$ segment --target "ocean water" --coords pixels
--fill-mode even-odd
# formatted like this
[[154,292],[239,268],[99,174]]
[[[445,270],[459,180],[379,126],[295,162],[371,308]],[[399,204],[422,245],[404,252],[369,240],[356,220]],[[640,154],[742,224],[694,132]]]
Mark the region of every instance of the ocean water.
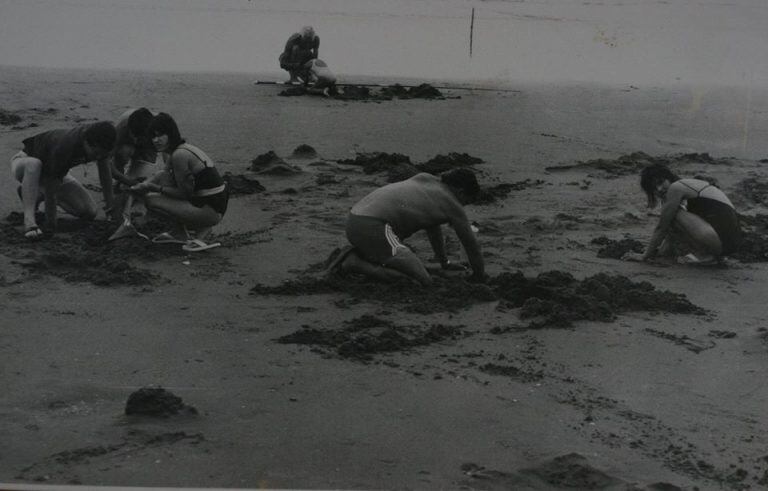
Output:
[[320,55],[342,79],[360,76],[465,81],[485,80],[499,84],[522,81],[566,81],[632,84],[757,85],[768,79],[768,2],[757,0],[404,0],[0,0],[0,64],[47,67],[177,71],[246,72],[283,78],[276,60],[288,36],[307,24],[313,25],[321,38]]

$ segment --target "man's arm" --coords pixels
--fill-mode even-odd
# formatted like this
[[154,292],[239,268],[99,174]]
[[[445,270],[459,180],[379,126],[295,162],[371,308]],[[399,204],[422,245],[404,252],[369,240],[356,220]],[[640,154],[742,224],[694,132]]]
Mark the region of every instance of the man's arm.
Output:
[[662,208],[660,217],[644,253],[641,260],[645,261],[655,256],[659,247],[668,234],[682,202],[685,196],[683,191],[676,186],[668,188],[667,195]]
[[432,227],[425,230],[434,253],[435,257],[440,263],[444,267],[448,264],[448,260],[445,249],[445,245],[441,227],[442,226],[438,225],[433,227]]

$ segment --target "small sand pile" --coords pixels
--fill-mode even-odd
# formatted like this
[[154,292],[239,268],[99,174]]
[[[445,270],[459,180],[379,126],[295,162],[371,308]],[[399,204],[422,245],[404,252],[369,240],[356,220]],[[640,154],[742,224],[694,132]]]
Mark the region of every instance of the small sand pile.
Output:
[[590,242],[593,244],[602,246],[597,253],[597,257],[616,259],[621,259],[627,252],[643,253],[645,249],[644,243],[633,239],[625,239],[615,240],[609,239],[604,236],[595,238]]
[[265,188],[255,177],[244,174],[232,174],[228,171],[224,174],[223,178],[227,185],[230,196],[247,195],[265,191]]
[[369,314],[344,322],[345,327],[339,330],[329,330],[306,327],[289,335],[280,337],[275,341],[285,344],[306,344],[320,347],[341,357],[364,361],[372,360],[374,354],[402,351],[415,347],[427,345],[450,339],[457,339],[464,335],[460,327],[437,324],[426,326],[399,326],[388,320],[384,320]]
[[434,283],[431,287],[423,288],[406,281],[388,284],[377,283],[354,275],[292,280],[273,287],[258,284],[251,289],[252,295],[279,295],[300,296],[312,294],[344,293],[353,298],[353,302],[372,301],[393,305],[405,311],[419,313],[454,312],[479,303],[500,300],[498,310],[519,309],[520,319],[531,319],[528,327],[568,327],[580,320],[610,322],[620,313],[634,311],[667,312],[690,314],[703,314],[704,310],[689,302],[685,295],[657,289],[648,282],[634,282],[623,276],[600,273],[580,281],[568,273],[557,271],[544,272],[535,278],[527,278],[519,271],[515,273],[504,273],[491,279],[485,284],[470,283],[460,278],[433,277]]
[[729,159],[714,159],[707,153],[698,153],[678,154],[666,156],[653,157],[643,152],[635,152],[630,154],[621,156],[616,159],[597,159],[585,161],[581,161],[571,165],[562,165],[546,167],[545,169],[552,172],[579,169],[593,169],[605,172],[609,178],[613,178],[627,175],[638,174],[644,168],[653,164],[659,164],[671,166],[693,163],[715,165],[732,165]]
[[1,108],[0,109],[0,125],[6,126],[10,126],[18,124],[23,119],[19,115]]
[[284,176],[293,175],[301,173],[301,169],[288,164],[273,151],[269,151],[252,159],[249,169],[257,174]]
[[195,407],[184,404],[181,398],[166,390],[160,387],[145,387],[131,393],[126,403],[125,410],[125,415],[137,415],[157,417],[168,417],[174,415],[184,414],[189,415],[196,415],[197,411]]
[[318,154],[315,149],[311,146],[306,144],[300,144],[293,150],[292,155],[293,158],[310,159],[317,158]]

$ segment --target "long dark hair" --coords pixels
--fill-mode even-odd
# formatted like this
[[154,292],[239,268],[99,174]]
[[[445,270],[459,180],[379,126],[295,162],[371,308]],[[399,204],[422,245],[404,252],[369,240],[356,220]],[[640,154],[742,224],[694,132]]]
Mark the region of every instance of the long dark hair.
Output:
[[670,170],[666,165],[660,164],[653,164],[642,169],[640,184],[648,199],[648,207],[653,208],[656,206],[658,201],[655,193],[657,186],[665,180],[668,180],[671,184],[680,178]]
[[160,112],[153,118],[149,125],[148,134],[151,138],[158,135],[168,135],[168,153],[172,153],[177,147],[186,142],[181,136],[177,125],[174,119],[169,114]]

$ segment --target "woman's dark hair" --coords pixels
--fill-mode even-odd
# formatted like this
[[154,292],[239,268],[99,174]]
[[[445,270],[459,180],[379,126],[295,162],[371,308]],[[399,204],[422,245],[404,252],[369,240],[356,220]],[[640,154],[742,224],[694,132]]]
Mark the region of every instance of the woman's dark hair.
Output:
[[186,141],[181,137],[178,127],[174,119],[166,113],[161,112],[153,118],[149,125],[148,134],[151,138],[158,135],[168,135],[168,152],[171,153],[180,145]]
[[148,135],[148,129],[154,117],[150,111],[147,108],[143,107],[138,109],[137,109],[130,114],[127,121],[127,127],[134,137],[138,138],[147,137]]
[[114,126],[111,122],[105,121],[102,121],[92,124],[84,131],[84,138],[87,143],[92,146],[104,150],[111,150],[114,146],[116,138],[116,131]]
[[473,171],[463,167],[447,171],[440,174],[441,181],[450,187],[459,191],[462,196],[456,196],[464,204],[473,202],[480,195],[480,187]]
[[655,192],[658,185],[667,179],[671,184],[680,178],[670,170],[666,165],[660,164],[654,164],[644,168],[641,173],[641,177],[640,184],[648,199],[648,208],[654,208],[657,203],[657,198]]

